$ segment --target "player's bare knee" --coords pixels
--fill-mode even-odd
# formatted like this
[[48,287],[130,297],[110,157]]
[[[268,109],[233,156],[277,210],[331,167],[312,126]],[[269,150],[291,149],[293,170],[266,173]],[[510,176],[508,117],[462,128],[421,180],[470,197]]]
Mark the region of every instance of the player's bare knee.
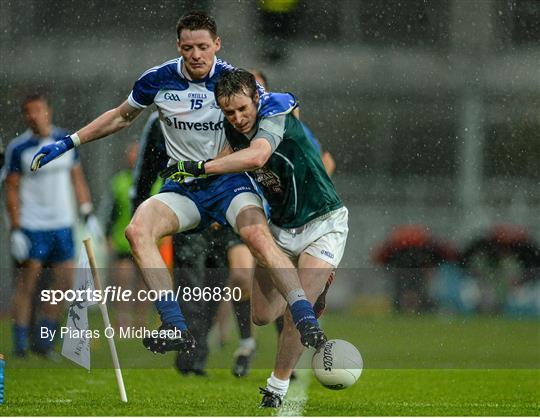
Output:
[[133,247],[135,243],[138,232],[137,230],[138,228],[132,221],[126,228],[124,232],[125,236],[129,243],[131,247]]
[[130,245],[132,251],[135,255],[143,249],[148,242],[150,242],[146,229],[136,221],[132,221],[126,228],[125,233],[126,238]]
[[269,306],[264,304],[259,304],[256,300],[252,300],[251,305],[251,318],[253,323],[258,326],[268,325],[272,320],[269,314]]
[[263,326],[268,324],[273,321],[272,320],[269,315],[267,315],[261,312],[252,311],[251,318],[252,318],[252,322],[257,326]]
[[252,302],[252,309],[251,314],[253,323],[258,326],[263,326],[275,321],[277,318],[283,314],[284,308],[280,303],[274,306],[270,306],[266,305],[259,308],[257,304]]

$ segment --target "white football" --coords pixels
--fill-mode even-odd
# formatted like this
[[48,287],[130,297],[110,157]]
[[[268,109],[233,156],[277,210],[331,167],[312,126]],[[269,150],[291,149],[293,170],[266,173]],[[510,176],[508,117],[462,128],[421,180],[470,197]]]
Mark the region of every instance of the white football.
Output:
[[363,368],[363,361],[360,353],[356,347],[350,343],[346,341],[338,339],[333,339],[326,342],[314,355],[312,359],[312,368],[317,379],[322,385],[330,389],[339,390],[352,386],[356,382],[360,376]]

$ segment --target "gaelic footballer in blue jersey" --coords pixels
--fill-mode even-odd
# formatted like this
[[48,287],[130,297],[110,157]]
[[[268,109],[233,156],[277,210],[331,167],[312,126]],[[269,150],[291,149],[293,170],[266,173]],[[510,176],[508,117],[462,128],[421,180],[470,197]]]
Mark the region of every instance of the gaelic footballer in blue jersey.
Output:
[[[75,213],[71,210],[74,191],[88,230],[96,239],[102,235],[97,218],[90,213],[92,207],[88,188],[76,150],[69,152],[39,173],[30,173],[30,163],[35,152],[46,144],[53,144],[66,135],[66,131],[52,124],[52,108],[44,96],[35,93],[24,100],[22,107],[23,116],[28,129],[10,142],[7,148],[5,174],[7,209],[11,228],[10,239],[12,256],[21,265],[17,275],[13,303],[13,323],[14,353],[19,356],[26,356],[31,328],[31,314],[35,290],[42,276],[43,265],[53,266],[53,289],[66,290],[70,288],[73,280],[73,259],[74,255],[73,232]],[[50,331],[57,328],[62,305],[36,306],[36,313],[40,307],[42,318],[37,325],[38,330],[44,327]],[[51,355],[54,347],[49,338],[39,338],[39,333],[35,332],[32,336],[33,343],[30,348],[42,355]]]
[[[214,221],[230,225],[240,235],[260,264],[270,268],[272,281],[295,308],[297,324],[305,336],[306,344],[319,345],[322,341],[308,337],[316,330],[322,337],[312,306],[303,293],[298,275],[289,259],[276,245],[268,228],[260,197],[246,174],[229,174],[180,184],[170,180],[165,183],[160,193],[150,198],[139,207],[126,231],[133,255],[148,287],[154,290],[169,290],[168,296],[155,303],[160,314],[163,328],[178,328],[187,332],[187,325],[178,305],[173,299],[172,280],[155,243],[162,237],[184,231],[196,231],[204,228]],[[184,160],[203,160],[216,158],[225,147],[222,113],[215,101],[214,90],[219,77],[233,68],[215,57],[221,46],[214,19],[200,12],[191,12],[181,17],[177,25],[177,47],[180,57],[148,70],[138,79],[128,99],[117,107],[106,112],[74,134],[40,150],[32,161],[32,169],[36,170],[73,147],[102,138],[129,126],[145,107],[154,104],[157,108],[166,140],[166,148],[171,164]],[[195,340],[186,332],[185,337],[174,341],[156,339],[143,341],[146,347],[155,352],[193,349]]]

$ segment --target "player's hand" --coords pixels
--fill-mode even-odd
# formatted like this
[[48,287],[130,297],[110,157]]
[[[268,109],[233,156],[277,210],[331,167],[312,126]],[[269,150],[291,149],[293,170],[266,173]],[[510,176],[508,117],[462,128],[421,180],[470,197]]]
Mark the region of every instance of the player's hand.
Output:
[[30,240],[24,232],[19,229],[14,229],[11,233],[10,241],[11,245],[11,253],[13,257],[17,262],[21,263],[28,259],[31,246]]
[[73,139],[69,136],[66,136],[61,139],[57,141],[53,144],[46,145],[41,148],[34,156],[31,165],[31,171],[37,171],[37,170],[51,161],[57,158],[74,147]]
[[168,167],[160,172],[160,176],[165,179],[170,179],[176,182],[181,183],[188,177],[199,178],[206,178],[207,176],[205,172],[205,161],[181,161]]
[[105,237],[103,230],[99,221],[95,215],[93,214],[89,214],[86,219],[85,224],[87,230],[93,238],[99,241],[103,240]]

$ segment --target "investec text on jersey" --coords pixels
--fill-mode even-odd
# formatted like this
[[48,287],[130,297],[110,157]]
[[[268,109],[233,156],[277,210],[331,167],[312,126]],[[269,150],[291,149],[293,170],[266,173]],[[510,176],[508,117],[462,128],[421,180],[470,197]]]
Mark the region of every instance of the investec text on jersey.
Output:
[[174,126],[174,128],[184,130],[206,131],[210,130],[217,131],[223,129],[223,120],[217,123],[211,122],[194,122],[180,121],[175,117],[173,117],[172,120],[168,117],[164,119],[166,124],[169,126]]

